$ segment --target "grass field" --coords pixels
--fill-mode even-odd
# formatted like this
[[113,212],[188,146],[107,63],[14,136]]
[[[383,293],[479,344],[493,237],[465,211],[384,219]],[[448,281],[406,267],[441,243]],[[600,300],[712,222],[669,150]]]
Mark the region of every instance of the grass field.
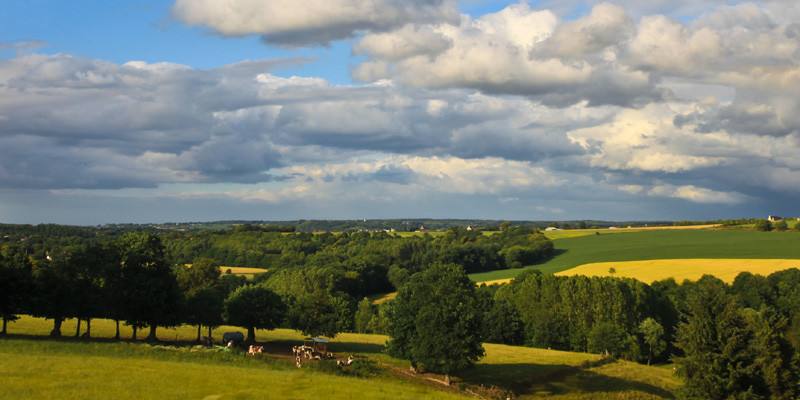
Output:
[[4,360],[0,365],[3,384],[0,399],[259,399],[267,398],[324,399],[388,398],[409,399],[427,398],[438,399],[455,399],[461,396],[422,385],[386,377],[360,379],[343,377],[300,369],[278,363],[268,363],[249,360],[242,356],[215,357],[203,354],[181,354],[177,351],[130,349],[146,345],[98,343],[91,344],[20,340],[0,341],[0,352]]
[[[535,268],[547,273],[554,273],[585,264],[599,262],[611,262],[668,259],[800,259],[800,232],[762,232],[738,230],[654,230],[650,231],[631,232],[624,234],[608,234],[603,232],[599,235],[594,234],[586,236],[560,239],[554,241],[557,255],[545,263],[527,268]],[[470,275],[472,280],[479,282],[513,278],[526,268],[493,271]]]
[[[340,334],[332,342],[329,349],[340,354],[356,353],[378,362],[384,372],[373,378],[350,378],[306,369],[298,370],[281,353],[261,361],[233,354],[191,350],[189,346],[174,348],[129,342],[88,342],[65,339],[56,341],[43,339],[51,327],[51,322],[36,318],[24,317],[9,326],[12,338],[0,339],[0,371],[4,384],[0,399],[78,399],[101,398],[130,399],[154,398],[247,399],[253,398],[340,399],[468,398],[419,376],[408,376],[399,372],[408,369],[407,361],[394,359],[382,352],[387,336],[358,334]],[[597,355],[491,344],[485,344],[486,356],[473,368],[458,375],[455,380],[471,386],[494,385],[518,393],[521,398],[538,398],[546,396],[567,400],[580,399],[653,399],[672,398],[672,392],[681,384],[669,368],[646,366],[623,361],[604,360]],[[290,346],[302,340],[300,332],[284,329],[272,331],[258,331],[258,341],[288,356]],[[191,341],[196,333],[191,326],[175,329],[159,329],[159,337],[163,340]],[[114,336],[113,321],[98,320],[93,322],[93,334],[103,338]],[[74,320],[64,323],[64,334],[74,330]],[[223,331],[238,330],[229,326],[214,330],[218,338]],[[129,335],[130,330],[123,330],[123,335]]]
[[740,272],[748,272],[765,276],[775,272],[791,268],[800,268],[800,260],[772,259],[672,259],[670,260],[653,260],[635,261],[590,263],[556,273],[556,275],[572,276],[572,275],[624,277],[637,279],[648,283],[673,277],[678,282],[685,280],[697,280],[706,274],[712,275],[730,284]]
[[691,225],[689,226],[668,226],[646,227],[625,228],[611,229],[606,228],[600,229],[575,229],[551,231],[544,232],[545,236],[552,240],[580,237],[599,234],[606,234],[629,233],[653,231],[694,230],[704,230],[719,227],[719,225]]

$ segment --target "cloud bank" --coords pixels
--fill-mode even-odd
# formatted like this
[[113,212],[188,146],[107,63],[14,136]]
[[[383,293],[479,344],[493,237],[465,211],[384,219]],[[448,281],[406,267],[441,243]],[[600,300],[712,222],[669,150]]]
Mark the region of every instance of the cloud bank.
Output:
[[731,5],[727,2],[597,3],[577,17],[564,18],[569,1],[534,7],[525,1],[479,17],[458,14],[454,1],[338,1],[299,4],[279,1],[177,1],[172,10],[179,20],[228,36],[259,35],[268,43],[293,46],[322,44],[355,36],[352,51],[364,60],[353,66],[354,84],[336,85],[318,77],[278,76],[273,69],[303,60],[248,61],[207,70],[176,64],[133,61],[119,64],[65,54],[21,54],[0,62],[0,190],[10,193],[45,192],[50,196],[159,195],[170,201],[213,201],[228,204],[261,204],[300,217],[311,208],[327,217],[345,217],[362,212],[375,216],[406,215],[548,218],[557,209],[559,218],[675,218],[790,213],[800,190],[800,103],[800,9],[792,2],[772,1]]

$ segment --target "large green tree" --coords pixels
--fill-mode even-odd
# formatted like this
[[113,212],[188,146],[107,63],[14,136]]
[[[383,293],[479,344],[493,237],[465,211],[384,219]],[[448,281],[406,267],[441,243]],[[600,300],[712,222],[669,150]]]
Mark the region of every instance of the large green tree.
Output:
[[370,333],[370,323],[374,317],[376,313],[375,308],[369,300],[369,299],[365,297],[358,304],[354,319],[354,328],[356,332],[361,333]]
[[616,357],[628,354],[631,343],[630,337],[626,332],[624,328],[611,322],[601,322],[592,327],[587,338],[589,351],[595,353],[600,353]]
[[647,318],[639,324],[639,330],[648,353],[647,363],[650,364],[654,358],[658,358],[666,350],[667,344],[664,339],[665,333],[663,326],[659,322],[652,318]]
[[150,329],[147,340],[152,341],[157,340],[156,331],[158,326],[173,326],[178,324],[182,297],[174,273],[167,263],[164,254],[164,248],[159,237],[149,233],[141,232],[127,233],[120,238],[118,243],[120,254],[121,278],[123,284],[125,307],[125,320],[134,328],[134,340],[136,333],[136,329],[146,326]]
[[755,355],[751,348],[753,334],[737,306],[734,298],[727,293],[723,282],[707,276],[693,286],[686,301],[686,311],[677,331],[677,346],[684,352],[684,356],[676,358],[679,372],[685,379],[685,384],[680,393],[681,397],[687,399],[728,399],[739,398],[747,394],[754,394],[758,380],[758,373],[755,362]]
[[246,328],[247,332],[246,343],[255,343],[255,329],[274,329],[283,321],[285,314],[285,305],[279,295],[267,288],[259,285],[246,285],[236,289],[224,302],[224,319],[229,324]]
[[222,324],[223,300],[223,288],[219,285],[220,275],[219,265],[215,260],[207,258],[200,258],[193,261],[192,266],[179,266],[175,267],[177,282],[183,293],[185,300],[185,305],[183,319],[184,321],[197,326],[196,342],[201,341],[201,332],[203,324],[208,327],[208,336],[211,337],[212,327]]
[[16,249],[8,249],[0,253],[0,313],[2,317],[2,328],[0,335],[6,335],[7,331],[7,323],[16,319],[16,314],[23,312],[32,299],[31,292],[33,284],[30,260],[23,252]]
[[471,366],[485,353],[481,344],[481,309],[474,284],[466,275],[460,266],[440,263],[412,276],[409,281],[401,288],[395,301],[390,319],[390,332],[391,339],[387,345],[391,354],[411,361],[413,367],[433,372],[444,373],[449,381],[449,375]]
[[96,242],[87,242],[75,247],[66,256],[67,267],[71,270],[70,275],[72,279],[72,304],[73,308],[70,316],[77,318],[75,337],[80,336],[81,320],[86,321],[86,330],[84,334],[87,338],[91,336],[91,322],[93,318],[109,315],[108,306],[109,306],[107,272],[118,260],[114,251],[107,246]]
[[322,336],[333,337],[339,333],[348,329],[353,321],[353,314],[348,299],[340,295],[335,295],[322,289],[301,293],[291,298],[288,314],[289,325],[309,336]]
[[767,307],[762,307],[759,312],[753,313],[749,321],[755,334],[754,340],[752,344],[752,351],[755,356],[755,366],[761,378],[758,387],[758,392],[771,399],[779,400],[800,399],[800,378],[798,374],[798,366],[795,351],[786,338],[785,334],[787,319]]
[[33,315],[53,320],[53,328],[50,332],[50,336],[59,338],[62,334],[61,329],[63,321],[74,314],[75,306],[75,296],[76,278],[72,254],[75,249],[70,245],[63,248],[48,251],[47,258],[34,264],[33,274],[35,286],[35,298],[32,310]]

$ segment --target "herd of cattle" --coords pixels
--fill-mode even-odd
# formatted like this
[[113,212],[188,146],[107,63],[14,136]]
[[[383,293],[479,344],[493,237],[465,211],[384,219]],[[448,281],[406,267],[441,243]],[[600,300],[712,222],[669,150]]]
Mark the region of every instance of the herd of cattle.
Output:
[[[323,360],[335,359],[335,356],[332,352],[322,351],[312,346],[304,345],[292,346],[292,350],[295,359],[295,363],[298,368],[302,367],[304,361]],[[229,349],[240,345],[244,343],[244,335],[240,332],[227,332],[223,334],[223,341]],[[254,356],[264,353],[264,347],[259,345],[249,345],[247,355]],[[350,366],[354,360],[353,354],[346,359],[336,361],[338,367],[343,367]]]

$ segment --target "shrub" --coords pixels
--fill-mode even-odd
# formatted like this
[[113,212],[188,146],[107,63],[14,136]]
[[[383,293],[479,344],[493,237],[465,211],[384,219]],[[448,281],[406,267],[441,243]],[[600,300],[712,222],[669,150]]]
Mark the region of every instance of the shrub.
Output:
[[765,220],[756,220],[754,228],[758,231],[770,231],[772,230],[772,226],[769,221]]

